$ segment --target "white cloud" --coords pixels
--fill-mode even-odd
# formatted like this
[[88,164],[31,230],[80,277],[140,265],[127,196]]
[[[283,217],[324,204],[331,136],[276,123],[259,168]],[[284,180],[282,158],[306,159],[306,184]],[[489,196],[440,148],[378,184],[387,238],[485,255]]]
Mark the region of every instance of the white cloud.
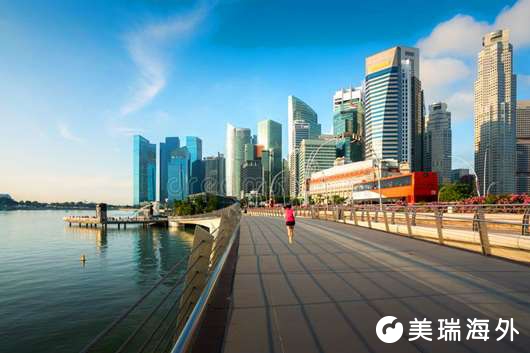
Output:
[[65,140],[72,141],[77,143],[81,143],[85,140],[75,135],[65,123],[58,123],[57,126],[60,136],[64,138]]
[[453,58],[437,58],[431,59],[422,57],[420,68],[420,76],[422,79],[422,84],[427,87],[431,88],[442,87],[450,83],[460,80],[469,78],[471,74],[471,70],[463,61]]
[[[530,27],[527,22],[530,17],[530,0],[520,0],[510,7],[506,7],[500,11],[493,23],[479,21],[471,16],[463,14],[458,14],[452,18],[435,26],[429,36],[420,39],[416,45],[420,48],[422,58],[420,75],[428,104],[433,101],[446,101],[453,114],[455,120],[471,119],[473,115],[473,80],[476,75],[476,59],[482,44],[482,38],[486,33],[500,29],[510,29],[510,41],[514,46],[515,50],[530,46]],[[518,82],[525,82],[525,77],[520,77]]]
[[422,54],[427,57],[434,57],[444,55],[454,55],[459,56],[474,55],[480,50],[481,44],[481,38],[485,33],[489,31],[489,24],[482,22],[477,22],[473,17],[465,15],[458,14],[451,19],[441,23],[436,26],[428,37],[420,39],[417,44]]
[[146,105],[159,94],[166,85],[169,68],[169,60],[167,52],[168,46],[174,46],[177,40],[182,40],[193,32],[205,17],[211,7],[203,5],[185,16],[178,16],[161,23],[151,24],[139,30],[132,32],[125,36],[126,47],[133,61],[139,69],[139,76],[133,90],[131,97],[120,109],[121,116],[124,116],[139,110]]
[[456,92],[447,98],[446,101],[448,105],[448,109],[451,111],[451,115],[452,121],[456,122],[471,119],[473,116],[473,112],[474,96],[472,92],[463,90]]
[[520,0],[511,7],[506,7],[497,17],[494,25],[495,29],[504,28],[510,29],[510,39],[516,48],[528,46],[530,45],[530,0]]

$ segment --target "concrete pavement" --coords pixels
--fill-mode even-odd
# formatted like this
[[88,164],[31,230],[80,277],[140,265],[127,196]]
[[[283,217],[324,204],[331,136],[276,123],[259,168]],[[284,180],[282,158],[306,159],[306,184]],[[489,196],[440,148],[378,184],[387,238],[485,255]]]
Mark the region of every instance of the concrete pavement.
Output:
[[[494,258],[483,257],[477,254],[369,229],[319,220],[298,219],[295,231],[295,243],[289,246],[282,218],[246,216],[242,218],[238,260],[233,291],[233,301],[224,343],[224,353],[298,352],[302,353],[383,352],[530,352],[530,268]],[[397,343],[387,344],[380,341],[374,331],[378,320],[387,315],[395,316],[404,325],[405,333]],[[439,340],[438,319],[460,319],[461,342],[446,342]],[[489,319],[489,341],[466,340],[468,319]],[[432,320],[432,342],[421,339],[409,342],[410,320]],[[514,318],[514,326],[520,332],[511,343],[509,337],[496,341],[501,332],[495,331],[499,318]]]

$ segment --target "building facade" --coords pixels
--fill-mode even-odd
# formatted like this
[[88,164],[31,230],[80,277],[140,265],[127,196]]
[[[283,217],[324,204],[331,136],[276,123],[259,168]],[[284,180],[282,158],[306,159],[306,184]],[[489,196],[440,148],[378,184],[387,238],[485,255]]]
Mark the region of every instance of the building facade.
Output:
[[456,183],[454,182],[458,182],[464,177],[470,175],[470,173],[469,169],[465,168],[460,168],[456,169],[452,169],[451,172],[451,182]]
[[226,144],[226,192],[227,196],[241,197],[241,167],[244,161],[244,148],[245,144],[252,144],[252,138],[250,129],[244,128],[237,128],[228,123],[227,127]]
[[483,38],[482,49],[478,55],[478,74],[474,86],[474,116],[475,146],[475,170],[478,176],[479,185],[484,195],[489,188],[492,193],[498,194],[515,192],[516,164],[516,78],[513,72],[513,48],[509,41],[509,30],[500,30],[486,34]]
[[516,149],[517,153],[516,158],[516,191],[520,194],[530,194],[530,100],[526,100],[522,101],[518,101],[516,111]]
[[202,141],[199,137],[191,136],[186,136],[186,146],[190,155],[190,167],[189,190],[191,194],[203,192],[202,187],[204,177],[204,173],[202,161],[202,153],[203,149],[202,145]]
[[[275,181],[283,180],[282,175],[282,125],[275,121],[269,119],[258,122],[258,128],[257,143],[263,146],[264,150],[268,150],[268,161],[266,166],[264,161],[262,161],[262,165],[265,176],[264,182],[266,183],[266,189],[269,190],[273,178],[277,177]],[[281,191],[281,187],[273,188],[274,193],[276,194]]]
[[439,184],[443,184],[451,182],[452,154],[452,141],[451,118],[451,114],[447,109],[447,103],[439,102],[429,105],[429,113],[426,118],[425,137],[425,170],[438,173]]
[[204,180],[203,187],[205,192],[218,195],[225,196],[225,157],[221,154],[219,152],[217,156],[213,156],[207,157],[203,159],[204,176]]
[[169,162],[169,156],[171,151],[175,149],[180,147],[180,139],[177,137],[166,137],[164,142],[160,143],[159,156],[159,201],[164,203],[167,199],[167,166]]
[[167,168],[168,178],[167,188],[168,196],[168,202],[170,203],[176,200],[184,200],[190,193],[189,185],[190,175],[190,164],[191,156],[186,146],[171,150],[169,157],[169,160]]
[[308,197],[308,181],[313,173],[329,168],[333,167],[336,157],[336,151],[335,140],[313,139],[303,139],[300,145],[300,151],[298,154],[299,175],[297,195],[304,198]]
[[366,75],[365,80],[365,150],[366,158],[393,159],[408,163],[412,170],[422,170],[424,161],[423,140],[424,125],[423,96],[419,74],[419,49],[406,47],[395,47],[376,54],[367,58],[365,64]]
[[308,139],[317,139],[321,134],[321,126],[318,122],[318,117],[316,112],[306,103],[294,96],[288,96],[288,154],[290,181],[289,193],[292,198],[297,197],[299,187],[298,183],[299,179],[299,166],[297,165],[300,143],[306,134]]
[[143,202],[156,201],[156,144],[152,144],[145,138],[139,135],[134,135],[133,140],[133,205],[139,205]]

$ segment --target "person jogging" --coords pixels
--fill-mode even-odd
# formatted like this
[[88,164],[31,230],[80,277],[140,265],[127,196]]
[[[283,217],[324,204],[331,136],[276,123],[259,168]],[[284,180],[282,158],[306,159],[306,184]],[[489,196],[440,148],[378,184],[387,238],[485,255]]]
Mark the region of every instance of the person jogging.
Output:
[[294,236],[295,217],[294,212],[294,211],[289,203],[284,207],[285,211],[285,219],[287,228],[287,232],[289,244],[292,244]]

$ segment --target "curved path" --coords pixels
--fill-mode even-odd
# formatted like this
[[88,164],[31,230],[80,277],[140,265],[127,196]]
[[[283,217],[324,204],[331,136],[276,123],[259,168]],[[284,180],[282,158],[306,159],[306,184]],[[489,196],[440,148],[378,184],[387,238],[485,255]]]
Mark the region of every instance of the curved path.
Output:
[[[298,218],[295,232],[295,243],[288,245],[282,218],[247,216],[242,218],[238,260],[234,284],[232,307],[224,342],[224,353],[272,353],[413,352],[530,352],[530,267],[447,247],[369,229],[331,222]],[[375,328],[379,318],[389,315],[395,316],[404,325],[405,333],[397,343],[385,344],[376,337]],[[445,342],[439,339],[439,319],[460,319],[461,342]],[[489,341],[466,340],[468,319],[489,319]],[[432,342],[421,339],[409,341],[410,320],[432,320]],[[514,319],[514,326],[520,332],[511,343],[508,334],[502,341],[497,341],[501,331],[495,331],[499,318]]]

